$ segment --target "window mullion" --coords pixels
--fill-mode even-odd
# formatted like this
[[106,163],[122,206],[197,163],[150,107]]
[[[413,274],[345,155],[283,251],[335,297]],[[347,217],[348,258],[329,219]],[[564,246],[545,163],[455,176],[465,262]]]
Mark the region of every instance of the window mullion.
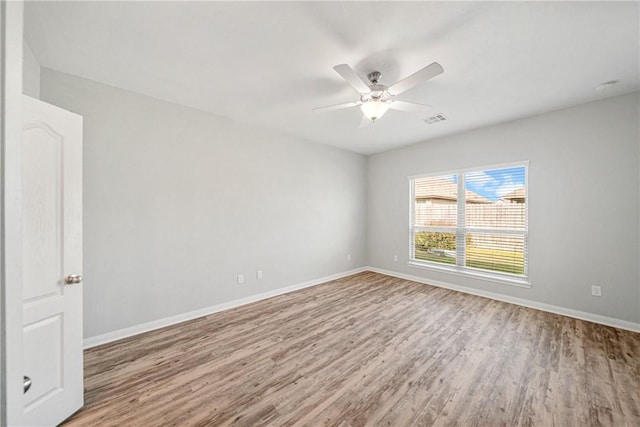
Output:
[[482,234],[486,234],[509,235],[522,235],[522,236],[526,235],[526,230],[502,229],[476,228],[467,228],[465,233]]
[[414,229],[413,227],[414,232],[419,232],[423,231],[428,232],[433,232],[448,233],[455,234],[457,230],[456,228],[452,227],[445,227],[425,226],[414,226]]
[[457,192],[457,219],[456,242],[456,265],[460,267],[465,267],[465,228],[466,224],[465,209],[466,198],[465,189],[464,172],[457,175],[458,179]]

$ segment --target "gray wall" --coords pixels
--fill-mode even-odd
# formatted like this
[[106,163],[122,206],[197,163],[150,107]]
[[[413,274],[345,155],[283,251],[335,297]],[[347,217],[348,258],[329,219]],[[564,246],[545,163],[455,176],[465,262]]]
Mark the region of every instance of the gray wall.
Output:
[[[639,231],[639,103],[638,92],[455,135],[368,157],[368,265],[407,274],[634,322],[640,322]],[[463,168],[512,162],[530,159],[529,178],[529,259],[531,288],[527,289],[408,266],[409,236],[409,193],[407,176]],[[602,298],[591,297],[591,285],[602,285]],[[395,254],[399,256],[399,262],[392,261]]]
[[[89,337],[368,265],[393,271],[634,322],[640,322],[639,124],[638,92],[460,134],[368,157],[240,125],[219,117],[43,68],[41,72],[41,99],[85,116],[84,198],[85,218],[85,337]],[[529,159],[529,259],[531,288],[527,289],[408,266],[408,175],[511,162]],[[601,299],[590,296],[590,286],[598,284],[604,289]],[[236,284],[236,273],[245,273],[245,285]],[[255,279],[255,270],[264,270],[264,280]]]
[[[236,124],[220,117],[43,68],[41,72],[41,99],[84,116],[84,212],[85,338],[353,269],[365,265],[366,161],[364,156]],[[236,284],[237,273],[245,274],[245,284]],[[265,278],[257,280],[255,274],[261,268]]]

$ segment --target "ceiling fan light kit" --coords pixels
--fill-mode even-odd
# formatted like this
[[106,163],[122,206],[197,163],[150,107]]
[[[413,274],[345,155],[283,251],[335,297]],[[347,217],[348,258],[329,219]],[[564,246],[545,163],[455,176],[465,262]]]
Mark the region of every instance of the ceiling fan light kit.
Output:
[[369,81],[368,83],[361,79],[349,65],[343,64],[334,66],[334,70],[343,77],[348,84],[360,94],[360,100],[331,106],[314,108],[314,110],[323,110],[327,111],[360,106],[362,112],[367,119],[374,123],[390,109],[408,112],[419,112],[430,106],[428,105],[396,100],[395,97],[399,94],[444,72],[442,66],[436,62],[434,62],[402,80],[389,87],[378,83],[382,73],[374,71],[367,75]]
[[383,116],[387,112],[390,107],[391,96],[387,90],[386,86],[378,84],[378,81],[381,76],[381,72],[375,71],[368,74],[368,78],[371,83],[368,94],[361,94],[361,110],[366,117],[373,122]]
[[362,103],[361,110],[363,113],[369,120],[374,121],[378,119],[384,115],[388,110],[390,106],[388,103],[378,99],[373,99],[366,102]]

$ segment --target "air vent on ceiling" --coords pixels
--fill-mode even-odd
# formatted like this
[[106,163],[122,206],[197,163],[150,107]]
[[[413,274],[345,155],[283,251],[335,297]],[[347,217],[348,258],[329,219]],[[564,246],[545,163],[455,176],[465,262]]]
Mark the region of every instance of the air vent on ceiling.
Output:
[[448,120],[448,119],[443,113],[439,113],[435,115],[424,119],[424,122],[429,125]]

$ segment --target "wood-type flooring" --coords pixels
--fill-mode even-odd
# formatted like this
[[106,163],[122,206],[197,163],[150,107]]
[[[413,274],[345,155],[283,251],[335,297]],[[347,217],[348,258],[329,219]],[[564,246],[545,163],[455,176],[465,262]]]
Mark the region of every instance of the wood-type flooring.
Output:
[[366,426],[640,426],[640,334],[371,272],[366,272],[85,350],[85,407],[68,420],[65,426]]

